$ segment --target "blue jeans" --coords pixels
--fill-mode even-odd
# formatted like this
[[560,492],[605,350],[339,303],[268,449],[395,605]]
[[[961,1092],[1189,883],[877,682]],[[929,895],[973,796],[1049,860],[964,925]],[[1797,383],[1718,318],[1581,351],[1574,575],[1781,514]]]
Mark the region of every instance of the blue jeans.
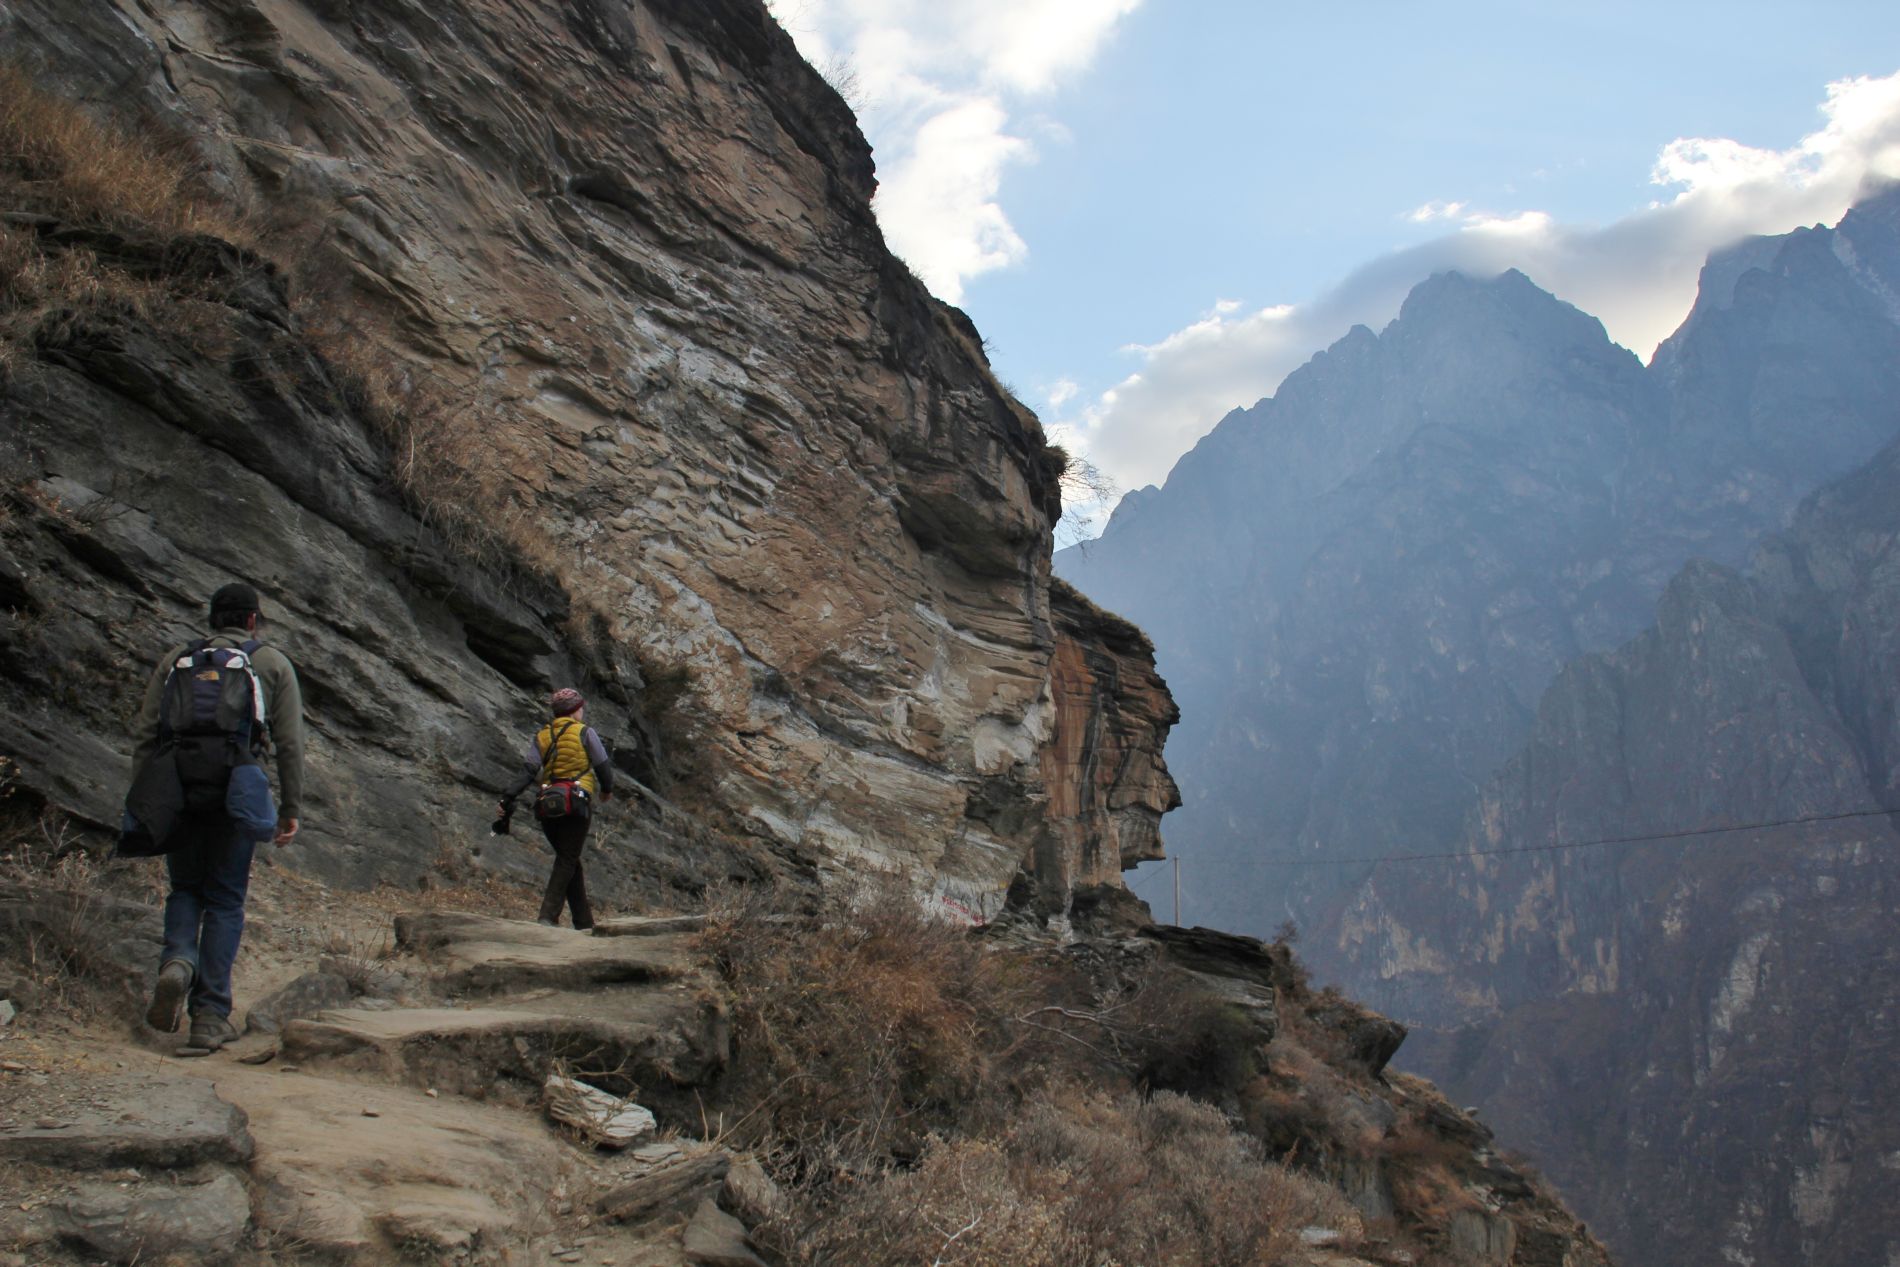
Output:
[[232,972],[243,929],[245,904],[255,844],[239,838],[233,822],[222,813],[184,815],[176,828],[177,845],[166,857],[171,889],[165,905],[164,949],[161,963],[182,959],[193,967],[194,977],[189,996],[189,1011],[193,1017],[207,1013],[228,1017],[232,1007]]

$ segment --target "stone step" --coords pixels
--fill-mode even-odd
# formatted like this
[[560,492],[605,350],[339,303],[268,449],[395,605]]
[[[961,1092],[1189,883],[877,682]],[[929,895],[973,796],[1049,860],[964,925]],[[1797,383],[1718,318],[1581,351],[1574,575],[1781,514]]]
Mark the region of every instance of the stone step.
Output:
[[708,922],[707,916],[699,914],[644,917],[624,917],[598,920],[591,931],[596,937],[639,937],[669,934],[691,934],[702,930]]
[[77,1169],[98,1169],[116,1166],[146,1166],[180,1169],[206,1162],[247,1163],[255,1148],[243,1111],[220,1097],[212,1085],[197,1078],[137,1074],[100,1078],[87,1085],[84,1099],[67,1103],[32,1120],[6,1123],[0,1130],[0,1158]]
[[531,922],[455,912],[431,912],[397,917],[396,943],[434,965],[440,987],[453,994],[491,994],[543,988],[576,989],[631,983],[674,981],[693,976],[698,965],[683,933],[662,931],[601,937]]
[[[575,1149],[520,1110],[397,1088],[328,1079],[313,1071],[286,1072],[282,1059],[266,1067],[230,1066],[218,1072],[221,1089],[249,1112],[259,1142],[253,1173],[257,1224],[266,1232],[320,1261],[374,1262],[447,1261],[479,1251],[520,1251],[546,1234],[547,1215],[565,1186],[587,1190]],[[542,1262],[547,1258],[524,1252],[517,1261]]]
[[299,1065],[327,1065],[383,1079],[472,1096],[537,1097],[548,1073],[562,1063],[576,1076],[619,1094],[633,1094],[661,1115],[680,1108],[686,1089],[705,1083],[727,1064],[730,1034],[723,1009],[696,991],[679,986],[578,994],[551,992],[477,1008],[337,1009],[285,1027],[280,1059]]

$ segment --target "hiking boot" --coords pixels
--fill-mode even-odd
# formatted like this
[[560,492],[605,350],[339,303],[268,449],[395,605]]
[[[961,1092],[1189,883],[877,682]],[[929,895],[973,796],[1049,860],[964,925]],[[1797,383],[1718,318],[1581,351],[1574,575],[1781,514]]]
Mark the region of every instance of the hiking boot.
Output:
[[227,1017],[211,1013],[192,1016],[188,1042],[191,1047],[214,1051],[239,1038],[239,1032]]
[[189,990],[195,974],[190,962],[180,959],[172,959],[162,965],[145,1019],[150,1027],[161,1032],[172,1033],[178,1030]]

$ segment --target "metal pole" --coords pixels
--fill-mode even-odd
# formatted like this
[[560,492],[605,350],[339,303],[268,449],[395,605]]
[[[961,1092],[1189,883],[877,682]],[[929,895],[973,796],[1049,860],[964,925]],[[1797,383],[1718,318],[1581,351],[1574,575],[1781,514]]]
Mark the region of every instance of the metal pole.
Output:
[[1173,922],[1176,927],[1180,926],[1181,913],[1180,908],[1180,860],[1178,854],[1173,860],[1174,914]]

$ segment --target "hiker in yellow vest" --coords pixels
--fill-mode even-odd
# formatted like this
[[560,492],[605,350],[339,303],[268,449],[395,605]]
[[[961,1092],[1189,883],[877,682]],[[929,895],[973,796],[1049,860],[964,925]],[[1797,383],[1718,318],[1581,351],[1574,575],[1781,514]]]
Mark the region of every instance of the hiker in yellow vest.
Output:
[[533,735],[525,752],[523,778],[502,798],[499,808],[503,824],[512,816],[515,799],[532,785],[538,785],[533,809],[556,856],[538,917],[543,925],[557,925],[564,905],[570,910],[574,929],[590,929],[594,922],[586,894],[581,857],[595,802],[605,802],[611,798],[614,771],[604,745],[594,730],[584,724],[585,701],[578,690],[563,687],[550,698],[551,721]]

